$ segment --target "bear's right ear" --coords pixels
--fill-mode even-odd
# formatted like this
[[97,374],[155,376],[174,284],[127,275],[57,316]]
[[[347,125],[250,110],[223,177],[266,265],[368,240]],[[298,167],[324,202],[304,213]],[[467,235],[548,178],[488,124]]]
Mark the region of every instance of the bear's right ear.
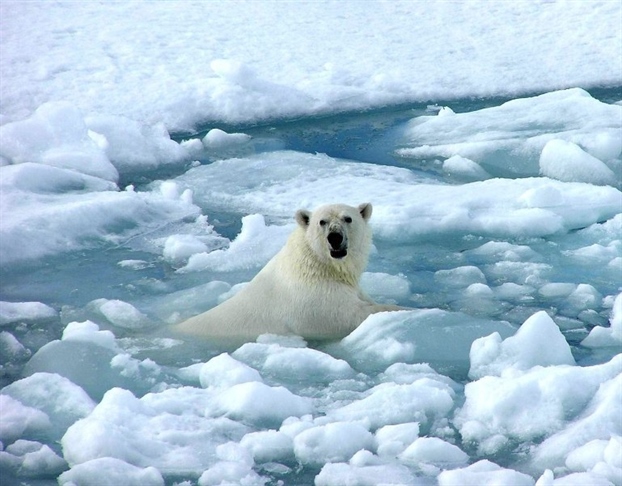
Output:
[[371,216],[373,207],[371,203],[363,203],[358,206],[359,211],[362,217],[365,221],[369,220]]
[[303,209],[299,209],[296,213],[295,217],[298,224],[305,229],[309,226],[310,219],[312,214],[308,211]]

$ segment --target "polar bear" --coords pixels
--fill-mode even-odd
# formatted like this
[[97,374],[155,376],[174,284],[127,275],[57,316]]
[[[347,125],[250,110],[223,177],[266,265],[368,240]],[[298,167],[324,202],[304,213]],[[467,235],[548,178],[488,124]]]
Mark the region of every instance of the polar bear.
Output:
[[253,339],[262,334],[293,334],[309,339],[331,339],[343,337],[355,329],[371,314],[384,311],[403,310],[397,306],[376,304],[361,291],[358,281],[366,266],[371,245],[371,229],[368,223],[372,213],[372,204],[364,203],[357,208],[342,204],[325,205],[312,212],[301,209],[296,212],[295,218],[298,223],[285,245],[247,285],[233,297],[208,311],[174,326],[176,331],[197,336],[228,339]]

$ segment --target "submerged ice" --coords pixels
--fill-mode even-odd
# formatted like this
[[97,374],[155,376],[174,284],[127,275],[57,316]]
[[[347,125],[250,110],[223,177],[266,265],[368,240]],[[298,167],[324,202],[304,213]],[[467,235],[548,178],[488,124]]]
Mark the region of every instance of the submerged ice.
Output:
[[[65,103],[44,105],[28,119],[0,126],[1,173],[0,263],[3,273],[0,308],[0,471],[11,478],[91,485],[103,477],[111,484],[169,485],[272,484],[521,484],[621,484],[622,379],[622,194],[620,190],[620,105],[603,103],[581,90],[565,90],[465,113],[444,109],[435,116],[417,117],[401,127],[399,141],[384,150],[400,154],[401,168],[294,151],[256,149],[251,135],[213,130],[202,138],[176,143],[161,126],[144,126],[121,117],[86,115]],[[332,202],[357,203],[373,202],[374,250],[360,286],[377,301],[408,306],[413,310],[373,315],[341,341],[311,344],[296,336],[264,336],[245,344],[185,341],[167,333],[167,326],[213,307],[238,291],[281,248],[293,226],[293,211]],[[218,64],[222,77],[248,79],[249,72]]]

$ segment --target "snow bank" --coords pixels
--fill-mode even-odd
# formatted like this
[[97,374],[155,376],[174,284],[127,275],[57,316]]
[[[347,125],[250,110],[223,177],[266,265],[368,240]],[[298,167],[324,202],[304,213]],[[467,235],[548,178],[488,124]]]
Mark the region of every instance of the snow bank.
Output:
[[118,171],[95,141],[90,135],[81,113],[72,103],[47,103],[38,108],[34,114],[26,120],[0,125],[0,155],[13,164],[28,162],[39,163],[65,169],[71,169],[85,174],[114,182],[118,180]]
[[[114,114],[149,123],[163,121],[170,130],[189,129],[206,120],[222,120],[233,123],[385,106],[391,103],[517,94],[574,86],[615,85],[620,83],[618,60],[621,35],[618,23],[621,8],[616,1],[588,6],[580,2],[565,5],[545,2],[496,5],[492,16],[487,1],[462,5],[397,1],[371,9],[359,2],[347,2],[348,17],[342,16],[342,3],[306,3],[292,10],[288,5],[267,6],[244,2],[216,4],[204,10],[198,2],[181,9],[177,3],[95,5],[63,3],[45,7],[12,1],[5,6],[6,31],[0,69],[3,73],[3,116],[10,121],[25,117],[44,102],[65,99],[78,103],[83,112]],[[406,28],[405,19],[421,19]]]
[[0,200],[1,214],[0,237],[3,243],[0,253],[0,266],[8,264],[90,247],[102,242],[118,243],[149,229],[154,229],[167,223],[198,216],[198,208],[180,196],[176,200],[157,190],[151,192],[119,191],[113,183],[78,174],[73,170],[46,167],[40,164],[22,164],[0,167]]
[[575,88],[507,102],[499,106],[451,116],[418,117],[410,121],[405,133],[403,146],[396,151],[401,156],[416,159],[439,157],[448,158],[450,164],[459,156],[473,161],[493,176],[533,176],[539,173],[568,182],[587,182],[603,184],[620,184],[620,179],[612,171],[619,168],[622,145],[618,134],[621,128],[622,106],[603,103],[594,99],[584,90]]
[[[374,211],[371,222],[378,238],[405,241],[431,234],[474,233],[491,236],[545,236],[583,227],[615,216],[620,210],[620,191],[612,187],[601,187],[580,183],[566,183],[545,178],[493,179],[458,186],[434,183],[405,169],[344,161],[325,156],[286,152],[271,152],[246,158],[222,160],[209,165],[194,168],[175,180],[182,187],[192,189],[197,204],[206,212],[235,211],[245,214],[258,213],[271,218],[292,221],[294,208],[313,208],[324,203],[336,202],[334,194],[339,194],[339,201],[356,206],[364,201],[373,201]],[[248,181],[247,173],[254,173],[256,177]],[[236,184],[236,180],[246,180],[245,185]],[[412,197],[414,189],[418,197]]]
[[84,119],[92,137],[96,139],[110,161],[121,174],[137,171],[153,169],[163,166],[168,166],[182,163],[188,161],[189,153],[183,146],[172,140],[166,128],[161,122],[152,126],[143,124],[125,117],[105,114],[91,114]]

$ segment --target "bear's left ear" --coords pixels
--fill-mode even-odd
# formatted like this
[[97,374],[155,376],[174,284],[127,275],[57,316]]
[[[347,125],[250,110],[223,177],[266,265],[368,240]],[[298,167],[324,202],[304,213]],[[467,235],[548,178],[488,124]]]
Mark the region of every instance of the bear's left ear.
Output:
[[308,211],[303,209],[299,209],[296,213],[295,217],[298,224],[305,229],[309,226],[309,222],[311,217],[311,213]]
[[358,206],[359,211],[364,220],[367,221],[369,220],[372,214],[372,210],[373,208],[371,203],[363,203]]

